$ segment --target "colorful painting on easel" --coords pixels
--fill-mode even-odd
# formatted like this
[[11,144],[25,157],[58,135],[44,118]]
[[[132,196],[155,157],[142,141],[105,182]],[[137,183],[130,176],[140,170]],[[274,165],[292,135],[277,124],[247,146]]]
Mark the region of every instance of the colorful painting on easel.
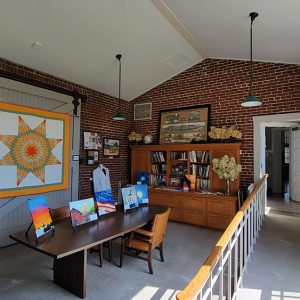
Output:
[[129,186],[131,187],[121,188],[123,201],[124,211],[138,207],[138,203],[135,186]]
[[145,184],[137,184],[136,186],[135,184],[136,193],[139,205],[140,204],[147,204],[149,202],[148,195],[148,186]]
[[46,198],[44,197],[39,197],[41,198],[31,199],[33,200],[28,200],[28,207],[32,217],[32,221],[35,229],[36,237],[38,238],[50,231],[54,230],[54,226],[49,212],[49,209],[46,202]]
[[95,197],[97,204],[98,210],[98,214],[99,216],[102,215],[116,211],[115,202],[112,194],[112,190],[110,189],[108,190],[101,191],[99,192],[95,192]]
[[69,117],[68,115],[13,105],[5,103],[0,103],[0,118],[1,122],[0,133],[0,198],[32,194],[41,193],[68,188],[69,142]]
[[75,227],[85,223],[97,220],[97,215],[95,212],[94,198],[89,198],[87,199],[80,200],[76,201],[70,202],[69,201],[70,213],[71,218],[73,227]]

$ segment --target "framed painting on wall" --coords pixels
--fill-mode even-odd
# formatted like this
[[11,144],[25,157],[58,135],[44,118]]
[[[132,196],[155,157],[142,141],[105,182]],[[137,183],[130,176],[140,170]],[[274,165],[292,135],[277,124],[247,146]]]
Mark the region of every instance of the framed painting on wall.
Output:
[[83,136],[84,144],[84,150],[101,150],[102,148],[102,138],[100,134],[99,133],[89,132],[84,132]]
[[159,135],[159,143],[162,144],[185,143],[207,141],[208,133],[208,129],[210,125],[210,105],[205,105],[201,106],[198,106],[181,108],[169,110],[161,111],[160,114],[160,122],[159,126],[160,130]]
[[104,140],[104,153],[103,151],[104,156],[118,156],[119,154],[120,141],[116,139],[112,139],[106,138]]

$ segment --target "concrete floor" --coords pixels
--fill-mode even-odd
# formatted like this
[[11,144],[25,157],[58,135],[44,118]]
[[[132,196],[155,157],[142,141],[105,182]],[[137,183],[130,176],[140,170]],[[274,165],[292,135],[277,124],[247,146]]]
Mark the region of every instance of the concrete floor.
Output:
[[279,196],[268,197],[267,205],[270,209],[268,214],[265,217],[263,226],[251,257],[251,262],[248,266],[248,268],[243,280],[243,288],[239,291],[237,299],[242,300],[300,300],[300,232],[300,202],[285,201]]
[[[222,231],[169,222],[166,238],[165,249],[165,263],[160,262],[158,252],[154,256],[154,275],[149,275],[146,262],[125,256],[124,268],[120,269],[116,265],[119,259],[119,243],[114,241],[114,257],[112,263],[105,261],[103,269],[98,268],[98,254],[94,252],[88,255],[88,268],[87,299],[129,299],[140,300],[161,299],[166,300],[175,299],[176,291],[182,289],[193,277],[221,235]],[[263,226],[251,257],[251,262],[244,277],[243,286],[238,295],[238,300],[300,300],[300,237],[300,203],[283,201],[280,197],[268,197],[269,212],[265,217]],[[16,245],[0,250],[0,299],[40,300],[47,299],[80,299],[52,283],[52,259],[40,253],[36,252],[21,245]]]
[[[119,262],[119,245],[116,240],[113,244],[113,262],[104,261],[103,269],[98,268],[98,253],[94,252],[88,255],[87,299],[107,299],[111,300],[124,299],[144,300],[157,299],[175,299],[176,291],[183,289],[188,282],[193,278],[221,235],[222,231],[171,222],[169,222],[165,241],[165,263],[158,261],[159,251],[155,252],[153,261],[154,275],[148,274],[147,262],[126,256],[122,270],[115,265]],[[62,299],[80,299],[52,282],[52,259],[42,254],[21,245],[15,245],[0,250],[0,299],[29,300]],[[106,249],[103,250],[106,256]]]

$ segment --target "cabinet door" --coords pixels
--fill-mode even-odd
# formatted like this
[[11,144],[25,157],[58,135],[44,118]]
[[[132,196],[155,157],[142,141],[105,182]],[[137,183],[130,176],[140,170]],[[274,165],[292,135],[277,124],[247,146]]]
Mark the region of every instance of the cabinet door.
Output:
[[139,172],[149,172],[150,174],[150,153],[149,151],[137,150],[132,150],[131,165],[131,182],[134,183],[136,182],[136,173]]
[[183,222],[198,225],[206,225],[205,218],[205,212],[203,211],[184,210],[183,210]]
[[198,211],[205,211],[205,200],[198,197],[186,197],[185,201],[183,201],[183,208],[186,209]]
[[213,214],[208,214],[207,217],[207,226],[209,227],[221,229],[226,229],[227,227],[230,223],[233,217],[221,215]]
[[210,199],[208,202],[208,213],[217,214],[228,216],[231,216],[235,214],[235,202],[231,201],[225,201],[214,199]]
[[165,202],[163,198],[163,193],[160,191],[155,190],[151,189],[148,190],[149,196],[149,203],[152,204],[161,205],[165,206]]

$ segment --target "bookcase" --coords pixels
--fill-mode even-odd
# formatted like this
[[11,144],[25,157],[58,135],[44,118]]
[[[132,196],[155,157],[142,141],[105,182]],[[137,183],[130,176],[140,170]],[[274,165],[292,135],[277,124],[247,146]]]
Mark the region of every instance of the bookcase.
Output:
[[[234,157],[239,164],[240,160],[240,155],[241,143],[227,143],[213,144],[209,144],[182,144],[160,145],[137,145],[131,146],[131,182],[136,182],[136,176],[137,172],[149,172],[150,176],[149,191],[149,199],[150,203],[168,206],[172,208],[170,216],[171,220],[216,228],[225,229],[235,214],[237,209],[237,194],[240,184],[239,176],[234,182],[230,182],[230,196],[218,195],[212,193],[224,192],[226,185],[225,180],[220,180],[218,176],[212,171],[212,159],[221,157],[226,154],[230,157]],[[195,189],[188,192],[177,190],[176,188],[181,185],[181,180],[185,174],[188,178],[195,177]]]

